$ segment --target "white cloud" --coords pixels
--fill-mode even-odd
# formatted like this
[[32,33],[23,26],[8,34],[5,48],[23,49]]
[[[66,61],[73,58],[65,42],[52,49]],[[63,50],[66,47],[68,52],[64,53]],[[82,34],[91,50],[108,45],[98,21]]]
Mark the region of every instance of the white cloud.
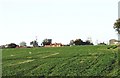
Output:
[[116,36],[115,32],[113,28],[113,24],[117,18],[117,5],[118,0],[71,0],[2,0],[0,4],[2,4],[0,6],[2,6],[0,9],[0,25],[1,29],[0,33],[1,37],[0,39],[0,43],[13,42],[28,41],[33,40],[36,35],[40,36],[39,37],[39,41],[41,41],[45,38],[53,38],[53,41],[55,42],[59,41],[58,42],[68,43],[70,39],[81,38],[84,40],[89,36],[91,36],[95,43],[96,39],[103,41],[109,40],[111,38],[116,38]]

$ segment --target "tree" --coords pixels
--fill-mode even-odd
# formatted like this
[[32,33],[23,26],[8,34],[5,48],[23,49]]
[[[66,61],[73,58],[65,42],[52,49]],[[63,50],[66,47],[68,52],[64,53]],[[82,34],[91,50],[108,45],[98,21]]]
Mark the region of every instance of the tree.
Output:
[[97,44],[99,45],[108,45],[106,43],[102,42],[102,43]]
[[120,33],[120,17],[119,20],[118,18],[114,24],[113,28],[118,32],[119,35]]
[[113,28],[117,31],[118,35],[118,44],[120,44],[120,17],[119,20],[118,18],[114,24]]
[[74,45],[74,40],[70,40],[69,46],[70,45]]
[[71,45],[75,45],[73,44],[78,45],[92,45],[94,44],[90,41],[92,40],[86,40],[84,43],[84,41],[80,39],[76,39],[75,41],[73,40],[71,40],[69,44]]
[[9,43],[11,44],[8,44],[7,48],[17,48],[15,47],[19,46],[14,43]]
[[52,39],[44,39],[42,43],[44,45],[42,46],[49,45],[52,43]]
[[5,48],[5,45],[1,45],[0,48],[1,49]]
[[25,47],[26,46],[26,42],[22,41],[21,43],[20,41],[20,46]]
[[38,42],[35,40],[31,42],[30,41],[30,45],[33,45],[33,47],[38,47]]
[[77,39],[74,41],[75,45],[82,45],[83,43],[84,42],[80,39]]
[[93,45],[93,44],[90,40],[86,40],[85,45]]

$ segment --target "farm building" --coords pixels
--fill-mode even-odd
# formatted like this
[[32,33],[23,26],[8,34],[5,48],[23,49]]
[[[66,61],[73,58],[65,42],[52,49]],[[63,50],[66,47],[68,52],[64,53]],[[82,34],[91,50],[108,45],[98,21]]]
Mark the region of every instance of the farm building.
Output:
[[110,39],[112,40],[109,40],[109,45],[114,45],[118,44],[118,40],[114,39]]
[[49,45],[45,45],[45,47],[61,47],[63,45],[60,43],[53,43]]

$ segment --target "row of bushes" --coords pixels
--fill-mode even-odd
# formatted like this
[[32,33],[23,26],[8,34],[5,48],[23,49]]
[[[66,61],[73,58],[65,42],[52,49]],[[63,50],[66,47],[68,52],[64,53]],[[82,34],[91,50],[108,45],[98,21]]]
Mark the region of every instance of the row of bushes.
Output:
[[1,45],[0,48],[3,48],[1,49],[6,48],[33,48],[29,46],[20,46],[14,43],[12,43],[5,45]]
[[115,49],[119,46],[117,45],[112,45],[107,48],[108,49]]

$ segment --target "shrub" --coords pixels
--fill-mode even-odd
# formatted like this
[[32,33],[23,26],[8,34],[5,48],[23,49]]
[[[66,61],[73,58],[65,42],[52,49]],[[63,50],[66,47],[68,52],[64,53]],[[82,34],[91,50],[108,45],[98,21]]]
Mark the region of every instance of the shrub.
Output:
[[9,43],[11,44],[8,44],[7,48],[17,48],[15,47],[19,46],[14,43]]

